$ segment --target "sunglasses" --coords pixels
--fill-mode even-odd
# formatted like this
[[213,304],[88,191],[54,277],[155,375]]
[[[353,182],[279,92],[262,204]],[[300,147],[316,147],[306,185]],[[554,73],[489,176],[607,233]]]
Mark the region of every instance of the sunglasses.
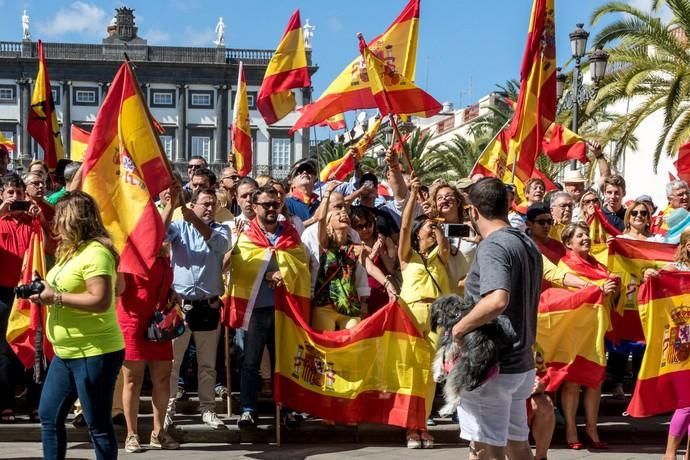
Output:
[[554,225],[554,219],[538,219],[533,222],[535,223],[542,226],[550,225]]
[[630,213],[632,217],[636,217],[639,216],[643,217],[647,217],[649,216],[649,212],[646,210],[632,210]]
[[373,222],[366,222],[355,226],[353,226],[353,229],[357,231],[360,231],[373,226]]
[[197,164],[190,164],[189,166],[188,164],[188,169],[199,169],[203,168],[203,165]]
[[302,168],[299,168],[295,173],[296,176],[304,173],[312,175],[315,175],[315,171],[312,168],[306,167]]
[[587,205],[590,204],[599,203],[599,199],[598,198],[594,198],[594,199],[585,200],[584,199],[583,204]]
[[281,204],[277,201],[273,201],[269,202],[259,202],[253,203],[261,207],[265,210],[275,209],[276,210],[280,209]]

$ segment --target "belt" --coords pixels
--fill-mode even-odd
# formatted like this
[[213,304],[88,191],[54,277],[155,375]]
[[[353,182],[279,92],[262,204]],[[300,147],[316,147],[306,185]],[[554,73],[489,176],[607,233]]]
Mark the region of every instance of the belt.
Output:
[[193,307],[211,306],[213,304],[220,301],[219,296],[215,296],[210,298],[193,300],[183,299],[183,305],[190,305]]

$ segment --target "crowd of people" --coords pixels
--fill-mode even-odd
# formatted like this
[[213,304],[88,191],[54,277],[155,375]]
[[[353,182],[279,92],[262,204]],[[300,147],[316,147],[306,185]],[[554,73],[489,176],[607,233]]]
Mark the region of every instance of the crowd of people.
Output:
[[[153,417],[150,447],[175,450],[180,445],[169,432],[176,422],[176,402],[184,397],[190,363],[196,362],[199,409],[203,423],[216,430],[226,425],[215,411],[216,396],[226,396],[223,316],[227,316],[238,327],[230,333],[239,352],[240,429],[250,429],[257,424],[259,395],[270,396],[275,350],[274,291],[284,283],[286,257],[255,260],[245,250],[240,236],[251,233],[270,247],[302,247],[311,274],[311,327],[318,331],[351,329],[396,298],[407,306],[421,334],[435,345],[439,337],[430,327],[430,305],[443,294],[463,294],[476,304],[451,332],[457,338],[505,313],[519,337],[512,352],[502,358],[500,373],[476,390],[463,395],[457,416],[462,437],[470,441],[476,458],[530,458],[530,426],[538,460],[546,457],[555,426],[554,401],[560,400],[568,447],[608,448],[596,429],[602,386],[582,390],[586,431],[578,433],[576,421],[581,385],[567,381],[556,395],[546,393],[536,371],[533,352],[539,296],[542,288],[554,286],[578,289],[596,284],[612,305],[625,292],[618,279],[591,255],[592,242],[588,222],[598,208],[622,238],[679,243],[677,262],[664,269],[690,270],[689,196],[688,184],[677,179],[666,186],[668,205],[661,211],[647,194],[627,202],[625,178],[612,173],[598,145],[591,146],[600,179],[592,185],[577,171],[567,171],[558,190],[550,191],[541,179],[529,179],[524,186],[525,202],[517,204],[515,187],[493,178],[471,177],[452,183],[441,180],[426,184],[404,171],[397,151],[387,151],[385,169],[381,177],[357,165],[349,181],[319,182],[319,165],[313,158],[297,161],[283,181],[269,176],[242,177],[228,164],[217,177],[202,157],[190,158],[185,179],[177,175],[171,187],[160,194],[156,203],[167,235],[147,276],[116,273],[118,257],[92,197],[74,189],[80,164],[64,160],[54,172],[35,160],[23,176],[7,171],[8,153],[0,148],[0,311],[0,423],[15,422],[14,389],[25,388],[31,419],[41,423],[45,458],[64,458],[66,445],[65,421],[78,398],[80,423],[88,427],[98,458],[114,458],[118,452],[113,421],[125,417],[127,452],[141,452],[137,416],[146,366],[151,382]],[[46,333],[56,352],[42,386],[35,384],[9,348],[5,334],[24,255],[37,224],[43,230],[50,269],[41,292],[30,300],[48,306]],[[624,382],[630,360],[634,379],[645,344],[606,344],[614,398],[625,398]],[[185,316],[186,332],[170,341],[152,342],[145,337],[153,315],[177,304]],[[232,270],[254,270],[247,307],[240,311],[223,312]],[[687,408],[674,414],[666,459],[673,459],[690,422]],[[426,448],[434,445],[428,429],[407,431],[408,448]],[[284,408],[280,423],[295,428],[303,415]],[[248,262],[233,268],[233,256]],[[429,386],[427,399],[434,399],[435,386]]]

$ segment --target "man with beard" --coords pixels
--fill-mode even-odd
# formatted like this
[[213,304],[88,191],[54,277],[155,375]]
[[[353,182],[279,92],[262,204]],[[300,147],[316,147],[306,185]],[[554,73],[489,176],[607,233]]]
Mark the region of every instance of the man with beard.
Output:
[[[181,187],[176,181],[170,188],[170,199],[161,215],[167,231],[166,240],[170,243],[173,272],[173,290],[180,297],[187,327],[184,334],[173,340],[174,360],[170,379],[171,395],[176,394],[181,363],[192,336],[197,350],[198,374],[198,390],[202,419],[205,424],[215,429],[225,427],[215,412],[216,353],[219,335],[220,301],[219,296],[225,292],[221,276],[224,255],[228,247],[228,228],[214,221],[217,204],[217,198],[214,189],[198,189],[192,194],[191,207],[184,206]],[[171,425],[175,409],[175,396],[169,399],[165,428]],[[171,222],[173,209],[181,207],[182,220]]]
[[240,214],[241,210],[237,200],[237,190],[241,177],[233,166],[229,166],[222,169],[219,184],[222,191],[226,194],[228,203],[228,209],[236,216]]
[[[255,217],[254,207],[252,201],[252,197],[254,193],[259,187],[257,181],[250,177],[243,177],[238,182],[236,189],[237,208],[241,211],[234,219],[228,222],[231,233],[231,243],[234,246],[240,233],[247,229],[251,220]],[[230,256],[227,253],[226,259]]]
[[286,198],[285,203],[290,214],[298,217],[304,224],[307,227],[315,222],[313,216],[319,206],[320,202],[319,198],[314,192],[314,188],[317,177],[317,168],[314,160],[307,159],[303,159],[294,164],[288,176],[290,183],[290,193]]

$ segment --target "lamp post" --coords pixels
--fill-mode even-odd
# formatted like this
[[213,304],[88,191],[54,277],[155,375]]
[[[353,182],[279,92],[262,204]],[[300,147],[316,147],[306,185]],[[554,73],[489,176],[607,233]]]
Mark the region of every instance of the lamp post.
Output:
[[[589,32],[583,29],[584,23],[576,24],[576,29],[569,34],[572,56],[575,61],[575,65],[571,90],[563,98],[567,77],[562,73],[560,68],[557,69],[557,83],[556,87],[557,97],[561,102],[561,106],[572,111],[572,132],[578,133],[579,106],[586,103],[595,98],[598,90],[598,85],[605,76],[608,54],[600,48],[591,53],[589,57],[591,79],[595,85],[583,85],[583,78],[581,70],[582,58],[585,57]],[[570,165],[573,170],[577,169],[577,160],[572,160]]]

